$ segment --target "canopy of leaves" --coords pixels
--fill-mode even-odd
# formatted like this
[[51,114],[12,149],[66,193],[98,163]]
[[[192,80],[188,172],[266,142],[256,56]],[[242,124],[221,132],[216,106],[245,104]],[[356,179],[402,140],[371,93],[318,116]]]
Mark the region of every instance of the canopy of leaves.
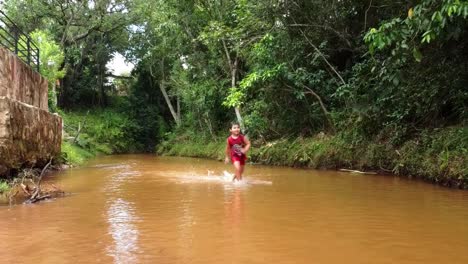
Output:
[[[125,96],[132,116],[142,121],[137,134],[145,138],[160,137],[167,131],[166,124],[174,124],[174,108],[180,115],[180,129],[215,137],[235,116],[233,107],[241,110],[247,129],[252,137],[266,140],[288,136],[306,136],[324,132],[348,131],[358,139],[373,137],[399,144],[426,129],[466,124],[468,117],[467,33],[468,1],[464,0],[347,0],[343,1],[277,0],[183,0],[129,1],[121,0],[73,1],[7,0],[5,6],[9,14],[28,32],[44,32],[46,43],[57,43],[43,48],[52,52],[48,56],[55,66],[43,74],[60,79],[59,102],[61,107],[92,106],[107,106],[113,96]],[[131,75],[115,83],[129,91],[116,91],[105,66],[116,52],[120,52],[137,65]],[[144,123],[151,124],[151,130],[144,128]]]

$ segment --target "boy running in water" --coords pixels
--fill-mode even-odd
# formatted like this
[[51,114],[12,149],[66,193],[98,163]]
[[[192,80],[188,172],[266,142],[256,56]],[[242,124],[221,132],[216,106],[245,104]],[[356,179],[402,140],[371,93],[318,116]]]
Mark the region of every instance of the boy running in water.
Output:
[[233,182],[236,178],[238,181],[242,180],[242,175],[244,170],[245,162],[247,158],[246,154],[250,148],[251,144],[247,137],[243,136],[240,132],[240,124],[234,121],[231,125],[230,131],[231,135],[227,139],[226,154],[225,163],[227,164],[229,161],[229,157],[235,168],[235,177],[233,178]]

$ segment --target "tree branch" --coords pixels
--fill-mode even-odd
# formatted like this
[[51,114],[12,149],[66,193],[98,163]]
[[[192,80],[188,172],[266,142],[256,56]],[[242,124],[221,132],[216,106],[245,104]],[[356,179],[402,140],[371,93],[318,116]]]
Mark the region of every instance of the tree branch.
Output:
[[[317,100],[318,101],[321,108],[329,125],[333,132],[335,131],[335,128],[333,123],[330,117],[330,114],[326,108],[321,98],[317,93],[307,86],[303,84],[300,85],[307,90],[304,94],[310,94],[314,96]],[[294,91],[294,89],[290,86],[287,84],[285,84],[287,87],[291,89],[291,91]]]
[[347,84],[346,83],[343,78],[336,70],[326,58],[323,54],[318,48],[317,46],[313,44],[313,43],[307,36],[303,30],[299,28],[300,31],[309,44],[310,44],[330,68],[336,75],[339,78],[343,85]]
[[109,73],[104,75],[106,76],[104,77],[109,77],[117,79],[126,79],[130,80],[134,78],[131,76],[121,76],[120,74],[120,76],[112,74],[113,73]]
[[364,28],[364,32],[366,31],[367,25],[367,16],[368,12],[372,6],[372,4],[373,0],[370,0],[369,5],[366,11],[365,12]]
[[40,186],[42,179],[46,172],[48,167],[51,165],[53,158],[50,158],[49,162],[48,162],[42,170],[37,183],[35,192],[31,195],[30,199],[25,202],[28,203],[34,203],[40,200],[50,197],[51,196],[47,195],[40,197],[39,195],[41,191]]
[[229,67],[232,72],[233,65],[232,64],[231,58],[229,52],[227,48],[227,46],[224,39],[222,39],[222,43],[224,48],[225,54],[228,60]]
[[[330,31],[345,42],[347,46],[351,48],[352,46],[351,42],[344,36],[347,33],[344,33],[340,32],[333,28],[325,25],[309,24],[290,24],[286,26],[293,27],[312,27],[321,28]],[[349,35],[349,34],[346,35],[350,36]]]

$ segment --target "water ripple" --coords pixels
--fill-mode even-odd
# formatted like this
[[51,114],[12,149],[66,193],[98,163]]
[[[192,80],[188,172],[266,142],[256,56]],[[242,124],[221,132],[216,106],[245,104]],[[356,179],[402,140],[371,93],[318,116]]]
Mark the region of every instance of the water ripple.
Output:
[[109,233],[112,237],[114,243],[107,248],[107,255],[114,257],[114,263],[118,264],[123,263],[136,263],[138,259],[136,253],[138,253],[138,245],[139,231],[134,223],[137,219],[134,212],[133,205],[130,203],[122,199],[117,199],[112,201],[107,209],[107,220],[109,224]]

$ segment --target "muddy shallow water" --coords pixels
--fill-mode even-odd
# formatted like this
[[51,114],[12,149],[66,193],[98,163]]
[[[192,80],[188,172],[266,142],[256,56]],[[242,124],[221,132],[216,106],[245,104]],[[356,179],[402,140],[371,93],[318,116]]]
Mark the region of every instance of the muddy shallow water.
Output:
[[420,182],[393,177],[275,167],[247,165],[243,183],[234,184],[223,177],[223,170],[233,171],[231,167],[218,162],[200,159],[155,157],[150,155],[122,155],[97,158],[85,166],[53,174],[49,179],[69,194],[65,197],[32,205],[0,206],[0,263],[468,263],[468,192],[443,188]]

